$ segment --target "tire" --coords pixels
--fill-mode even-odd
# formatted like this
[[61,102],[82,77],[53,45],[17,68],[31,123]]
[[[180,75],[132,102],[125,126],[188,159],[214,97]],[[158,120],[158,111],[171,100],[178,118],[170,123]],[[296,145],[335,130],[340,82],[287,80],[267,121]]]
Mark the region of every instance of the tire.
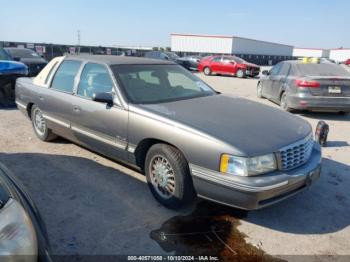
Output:
[[210,76],[212,73],[210,68],[209,67],[205,67],[203,70],[204,74],[208,76]]
[[50,141],[58,137],[46,126],[45,120],[42,115],[42,113],[38,106],[34,105],[33,105],[31,109],[31,115],[32,125],[35,133],[38,138],[43,141]]
[[280,99],[280,106],[284,111],[291,112],[292,110],[288,105],[286,94],[286,92],[283,92]]
[[[180,151],[173,147],[165,144],[155,144],[148,150],[145,162],[145,171],[148,185],[153,196],[164,206],[171,209],[177,209],[187,204],[191,203],[195,196],[194,189],[189,169],[188,163]],[[166,178],[163,174],[167,174]]]
[[262,94],[262,87],[261,82],[258,82],[257,89],[257,97],[260,98],[264,98],[264,96]]
[[236,77],[241,78],[245,78],[245,73],[242,69],[238,69],[240,70],[237,70],[236,75]]

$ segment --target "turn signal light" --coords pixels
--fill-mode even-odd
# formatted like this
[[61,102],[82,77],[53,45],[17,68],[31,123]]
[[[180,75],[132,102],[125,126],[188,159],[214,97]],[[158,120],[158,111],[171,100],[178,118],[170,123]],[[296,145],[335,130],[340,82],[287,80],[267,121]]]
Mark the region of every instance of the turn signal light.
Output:
[[296,81],[295,79],[295,83],[297,87],[316,88],[320,88],[320,83],[316,81],[309,81],[297,79]]

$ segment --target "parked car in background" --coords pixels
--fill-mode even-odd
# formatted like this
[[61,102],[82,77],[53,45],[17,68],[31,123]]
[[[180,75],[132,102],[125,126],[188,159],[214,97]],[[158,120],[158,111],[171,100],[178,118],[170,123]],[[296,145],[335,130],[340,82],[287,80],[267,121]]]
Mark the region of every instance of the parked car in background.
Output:
[[140,169],[145,173],[150,190],[156,199],[164,205],[171,208],[177,208],[191,201],[195,195],[216,202],[245,209],[253,209],[262,208],[285,199],[305,189],[320,177],[321,159],[320,147],[313,139],[312,128],[305,120],[269,106],[242,98],[226,96],[217,92],[195,75],[173,62],[141,58],[109,56],[67,56],[53,59],[36,78],[21,78],[16,81],[16,101],[19,109],[31,119],[34,131],[38,138],[44,141],[52,140],[58,135],[115,159],[123,161]]
[[8,54],[11,59],[12,60],[21,62],[27,65],[28,69],[28,76],[35,76],[46,66],[47,62],[45,59],[35,52],[33,50],[24,48],[4,48],[4,49]]
[[0,48],[0,106],[9,106],[14,105],[14,95],[15,95],[14,91],[15,81],[17,77],[21,76],[25,76],[28,74],[28,70],[27,66],[20,62],[10,61],[10,57],[8,55],[4,50]]
[[260,67],[254,64],[248,62],[240,58],[235,56],[223,55],[214,55],[216,56],[211,56],[201,60],[197,69],[202,72],[206,75],[216,74],[227,75],[231,75],[235,76],[239,78],[251,77],[255,77],[259,75],[260,71]]
[[0,261],[15,261],[38,262],[50,262],[51,260],[49,253],[50,251],[50,247],[45,225],[38,210],[30,196],[21,183],[4,165],[0,163],[0,249]]
[[350,58],[348,59],[343,63],[346,65],[350,66]]
[[179,60],[188,62],[188,68],[186,68],[194,71],[197,71],[198,70],[198,66],[201,59],[201,57],[197,56],[187,56],[179,58]]
[[336,64],[336,61],[332,59],[324,57],[321,57],[320,59],[320,63],[327,63]]
[[189,70],[193,70],[193,67],[194,61],[192,61],[188,58],[183,58],[179,57],[176,53],[172,52],[156,51],[149,51],[151,52],[147,52],[145,55],[146,58],[158,59],[163,60],[172,61],[180,65]]
[[343,113],[350,113],[350,73],[340,65],[329,63],[305,63],[295,60],[293,61],[284,61],[277,64],[269,71],[262,71],[263,75],[260,79],[257,85],[257,93],[258,97],[264,97],[279,104],[283,110],[289,111],[296,109],[301,110],[324,111],[335,111]]

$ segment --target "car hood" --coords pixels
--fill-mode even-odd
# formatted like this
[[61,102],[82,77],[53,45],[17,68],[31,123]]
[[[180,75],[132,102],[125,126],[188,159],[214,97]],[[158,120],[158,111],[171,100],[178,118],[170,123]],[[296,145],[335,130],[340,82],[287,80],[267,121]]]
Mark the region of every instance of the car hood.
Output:
[[247,66],[252,67],[261,68],[257,65],[252,63],[243,63]]
[[195,129],[231,145],[240,156],[256,156],[276,152],[281,148],[304,138],[312,132],[312,128],[305,120],[284,111],[239,97],[220,95],[210,96],[173,102],[149,105],[140,105],[141,108],[150,112],[157,114]]

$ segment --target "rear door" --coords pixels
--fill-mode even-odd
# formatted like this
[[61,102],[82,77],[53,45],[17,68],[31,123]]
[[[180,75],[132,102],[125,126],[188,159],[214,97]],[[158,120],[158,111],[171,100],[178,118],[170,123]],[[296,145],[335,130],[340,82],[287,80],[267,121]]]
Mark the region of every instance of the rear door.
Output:
[[216,56],[218,57],[214,57],[210,62],[211,71],[217,73],[221,73],[222,71],[222,57],[220,56]]
[[272,97],[272,87],[274,83],[278,78],[277,77],[280,71],[282,65],[281,63],[277,63],[269,72],[269,75],[262,81],[263,87],[263,93],[266,98],[271,99]]
[[[70,128],[72,111],[71,113],[73,94],[73,90],[77,80],[77,75],[83,62],[75,60],[64,60],[59,66],[52,79],[49,88],[42,88],[39,99],[39,108],[43,111],[45,119],[49,128],[53,129],[57,133],[65,137],[71,138],[72,134]],[[54,66],[51,72],[49,72],[48,79],[49,79],[54,70]]]
[[93,101],[92,97],[94,93],[103,92],[113,93],[115,101],[118,100],[114,83],[113,78],[107,65],[95,63],[86,63],[81,73],[79,82],[73,102],[70,108],[72,116],[72,128],[75,138],[81,143],[93,149],[111,157],[126,159],[128,111],[123,108],[119,102],[112,106],[108,106],[107,104]]
[[286,81],[291,69],[291,67],[290,63],[286,62],[282,62],[281,65],[280,71],[278,73],[275,77],[272,83],[271,88],[271,99],[275,101],[279,101],[280,97],[280,94],[284,84],[286,83]]

